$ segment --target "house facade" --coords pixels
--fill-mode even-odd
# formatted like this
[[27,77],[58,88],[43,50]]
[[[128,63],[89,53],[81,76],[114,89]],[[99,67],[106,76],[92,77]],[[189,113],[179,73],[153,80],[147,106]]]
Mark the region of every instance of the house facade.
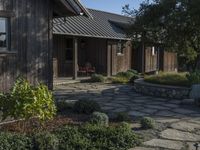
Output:
[[18,76],[22,76],[28,79],[32,83],[42,82],[46,84],[50,87],[52,87],[53,77],[52,63],[53,41],[53,36],[52,32],[53,26],[52,22],[53,18],[58,17],[72,15],[78,15],[84,13],[84,8],[80,5],[79,1],[69,0],[24,0],[0,0],[0,63],[0,91],[8,91]]

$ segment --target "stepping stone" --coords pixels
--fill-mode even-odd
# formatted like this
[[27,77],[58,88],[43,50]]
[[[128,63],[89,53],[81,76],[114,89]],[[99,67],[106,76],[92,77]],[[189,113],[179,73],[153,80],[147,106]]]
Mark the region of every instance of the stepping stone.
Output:
[[173,108],[178,108],[180,106],[176,104],[169,104],[165,103],[167,104],[162,104],[163,106]]
[[169,123],[178,122],[180,120],[178,119],[172,119],[168,118],[170,119],[167,119],[163,118],[165,119],[161,118],[160,119],[156,119],[157,122],[164,123]]
[[165,131],[161,132],[161,137],[167,139],[171,140],[186,141],[196,142],[200,141],[200,135],[197,135],[192,133],[180,131],[173,129],[166,129],[168,130],[163,130]]
[[140,117],[141,116],[147,116],[148,114],[137,111],[130,111],[128,114],[131,116],[136,116]]
[[137,147],[129,149],[130,150],[155,150],[155,148],[151,148],[141,147]]
[[197,113],[195,111],[186,109],[179,108],[177,109],[173,109],[173,113],[174,112],[181,114],[185,114],[183,115],[187,114],[185,115],[189,114],[192,114]]
[[172,128],[184,131],[188,132],[186,131],[192,132],[196,130],[196,129],[200,129],[200,125],[193,123],[191,123],[183,121],[182,122],[174,123],[171,125]]
[[160,111],[156,113],[157,116],[168,117],[173,117],[178,115],[172,112],[167,110],[162,110],[164,111]]
[[145,146],[149,146],[163,148],[178,150],[180,150],[184,147],[182,142],[178,141],[165,140],[161,139],[154,139],[149,141],[148,141],[144,143]]
[[196,150],[196,147],[194,145],[195,143],[188,142],[187,145],[187,149],[190,150]]
[[145,105],[145,107],[152,108],[153,109],[166,110],[170,109],[170,108],[158,105],[147,105],[149,104]]
[[158,110],[154,109],[150,109],[146,108],[147,109],[140,109],[140,111],[145,113],[152,114],[156,112]]

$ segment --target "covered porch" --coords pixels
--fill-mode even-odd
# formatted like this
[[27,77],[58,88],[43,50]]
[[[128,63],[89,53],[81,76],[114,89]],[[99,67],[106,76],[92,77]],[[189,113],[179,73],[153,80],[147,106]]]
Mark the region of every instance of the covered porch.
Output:
[[107,44],[106,39],[102,39],[82,37],[78,37],[62,35],[54,35],[53,39],[54,43],[53,58],[53,65],[54,79],[72,79],[76,80],[90,76],[93,73],[98,73],[105,74],[105,76],[107,72],[106,63],[106,58]]

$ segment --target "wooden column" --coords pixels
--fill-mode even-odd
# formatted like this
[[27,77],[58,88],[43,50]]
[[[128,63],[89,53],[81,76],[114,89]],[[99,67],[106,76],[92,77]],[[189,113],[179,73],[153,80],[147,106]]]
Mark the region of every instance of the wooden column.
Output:
[[77,79],[78,65],[78,38],[74,37],[73,40],[73,79],[76,80]]
[[107,46],[107,75],[108,77],[111,76],[111,44],[108,43]]

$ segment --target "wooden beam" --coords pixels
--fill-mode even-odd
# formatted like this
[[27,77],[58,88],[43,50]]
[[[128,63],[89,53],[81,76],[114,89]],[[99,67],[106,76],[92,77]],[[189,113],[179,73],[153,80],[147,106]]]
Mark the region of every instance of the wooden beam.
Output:
[[111,44],[108,43],[107,46],[107,75],[108,77],[111,76]]
[[75,38],[74,36],[73,41],[73,79],[76,80],[77,79],[78,65],[78,38]]

